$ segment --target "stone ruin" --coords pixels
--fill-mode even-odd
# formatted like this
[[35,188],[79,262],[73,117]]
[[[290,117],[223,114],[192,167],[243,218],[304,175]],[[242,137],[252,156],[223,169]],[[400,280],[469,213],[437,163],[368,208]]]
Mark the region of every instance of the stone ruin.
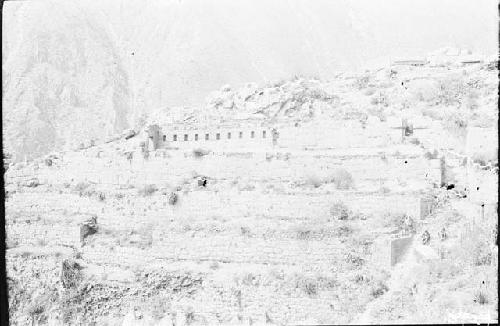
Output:
[[150,125],[147,131],[148,139],[148,146],[151,142],[152,150],[156,150],[160,148],[161,146],[161,128],[156,124],[152,124],[154,125]]
[[152,124],[147,127],[146,132],[146,138],[144,141],[144,147],[151,151],[168,147],[167,145],[171,145],[175,144],[174,148],[185,145],[192,145],[210,141],[212,146],[214,141],[230,146],[234,143],[237,146],[243,146],[247,142],[254,144],[269,145],[276,145],[279,137],[279,133],[275,128],[271,128],[262,124],[249,125],[237,122],[219,124],[218,126],[193,125],[185,124],[176,124],[160,126],[159,124]]

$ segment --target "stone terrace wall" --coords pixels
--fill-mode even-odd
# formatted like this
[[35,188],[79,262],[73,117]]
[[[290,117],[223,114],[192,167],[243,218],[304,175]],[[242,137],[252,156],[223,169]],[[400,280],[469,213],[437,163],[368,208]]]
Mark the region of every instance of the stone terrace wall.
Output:
[[[387,180],[416,181],[423,183],[439,179],[439,165],[420,156],[411,154],[389,155],[375,153],[362,155],[345,155],[326,152],[279,152],[273,151],[260,153],[250,152],[213,152],[201,158],[194,158],[191,151],[167,151],[165,157],[152,155],[146,160],[137,154],[132,162],[127,161],[125,157],[117,155],[116,159],[105,159],[93,157],[82,157],[73,160],[71,164],[62,162],[60,168],[40,166],[37,175],[39,179],[57,184],[72,181],[84,181],[105,184],[123,185],[132,184],[137,185],[154,183],[160,185],[181,182],[192,177],[193,172],[218,180],[241,180],[246,183],[255,180],[279,180],[286,183],[295,180],[305,180],[311,176],[326,177],[331,176],[335,169],[342,168],[352,174],[356,188],[360,190],[376,189]],[[12,179],[21,178],[24,172],[12,171],[11,175]]]
[[362,147],[366,148],[373,147],[384,147],[388,145],[401,142],[401,130],[392,128],[390,124],[386,123],[377,123],[363,127],[359,121],[352,120],[345,120],[343,121],[326,121],[319,123],[301,125],[297,127],[291,126],[284,126],[278,129],[280,133],[278,143],[279,147],[290,148],[316,147],[321,148],[345,148]]
[[[308,240],[298,239],[298,230],[333,230],[336,226],[327,223],[330,207],[335,200],[342,200],[355,211],[382,215],[388,210],[418,214],[418,202],[413,194],[367,196],[361,193],[309,194],[305,193],[289,194],[263,193],[255,191],[220,193],[202,190],[181,195],[179,203],[175,206],[165,205],[166,197],[159,194],[147,198],[136,197],[126,205],[126,200],[115,210],[112,195],[106,200],[106,204],[75,195],[64,194],[56,198],[49,193],[23,193],[18,195],[17,200],[43,203],[44,207],[34,205],[28,214],[24,213],[23,218],[36,215],[51,226],[42,230],[30,223],[8,224],[8,235],[13,238],[22,238],[28,233],[32,242],[43,240],[49,245],[68,245],[79,246],[78,222],[92,213],[99,216],[100,235],[93,241],[93,246],[84,247],[85,257],[96,263],[115,264],[125,266],[161,260],[181,260],[262,263],[286,265],[303,264],[328,268],[342,258],[339,251],[342,247],[338,236],[327,233],[323,236],[312,233]],[[134,240],[129,231],[145,229],[153,225],[151,246],[141,250],[140,246],[124,244],[113,250],[117,235],[106,242],[106,229],[119,233],[129,240]],[[61,211],[60,215],[53,213],[63,209],[70,209],[82,212],[71,217]],[[241,226],[252,225],[250,234],[242,236]],[[181,229],[172,232],[172,222]],[[64,219],[49,219],[64,215]],[[136,214],[128,214],[134,207]],[[182,232],[182,225],[190,226]]]

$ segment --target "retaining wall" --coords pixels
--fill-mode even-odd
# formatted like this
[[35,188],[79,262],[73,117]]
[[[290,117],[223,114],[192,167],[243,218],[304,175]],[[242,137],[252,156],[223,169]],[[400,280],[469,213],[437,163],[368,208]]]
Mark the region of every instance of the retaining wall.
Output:
[[[355,187],[361,190],[378,188],[387,181],[409,183],[418,182],[422,185],[438,178],[440,169],[422,157],[413,155],[387,156],[384,160],[380,154],[368,155],[337,155],[325,152],[321,153],[271,152],[213,152],[201,158],[195,158],[190,151],[169,151],[166,157],[152,155],[146,160],[137,154],[131,163],[124,156],[117,156],[114,160],[92,157],[82,157],[72,160],[72,164],[63,163],[58,167],[41,166],[36,173],[39,179],[56,183],[68,182],[75,179],[103,184],[133,184],[137,185],[151,183],[159,185],[178,182],[182,179],[190,178],[193,172],[219,180],[240,180],[244,182],[255,180],[273,180],[288,183],[307,179],[311,177],[323,178],[331,177],[338,168],[346,169],[353,177]],[[14,172],[10,174],[13,179],[21,177],[21,173]]]
[[404,237],[393,239],[392,239],[390,243],[391,249],[391,266],[393,266],[398,263],[402,261],[405,255],[408,251],[409,246],[410,247],[414,237],[412,236],[406,236],[408,237]]

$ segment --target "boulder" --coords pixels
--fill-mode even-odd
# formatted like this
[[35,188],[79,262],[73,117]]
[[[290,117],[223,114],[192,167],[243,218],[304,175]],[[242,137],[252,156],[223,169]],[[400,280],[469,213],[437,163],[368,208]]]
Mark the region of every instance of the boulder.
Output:
[[135,136],[136,136],[136,134],[135,130],[131,129],[132,130],[127,130],[123,135],[123,137],[127,140]]
[[94,216],[92,218],[82,223],[80,227],[80,240],[82,243],[87,236],[97,233],[98,228],[97,227],[97,218],[98,217]]

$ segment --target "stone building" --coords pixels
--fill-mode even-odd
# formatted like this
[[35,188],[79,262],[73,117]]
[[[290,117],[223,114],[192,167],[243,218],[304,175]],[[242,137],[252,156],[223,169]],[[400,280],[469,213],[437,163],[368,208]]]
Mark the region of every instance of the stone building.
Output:
[[164,148],[179,148],[204,146],[208,145],[212,148],[249,148],[268,145],[272,145],[273,141],[273,135],[272,128],[261,122],[239,122],[226,122],[217,124],[216,126],[212,125],[196,123],[175,123],[165,124],[161,126],[157,124],[150,125],[147,130],[147,137],[148,149],[153,150]]

